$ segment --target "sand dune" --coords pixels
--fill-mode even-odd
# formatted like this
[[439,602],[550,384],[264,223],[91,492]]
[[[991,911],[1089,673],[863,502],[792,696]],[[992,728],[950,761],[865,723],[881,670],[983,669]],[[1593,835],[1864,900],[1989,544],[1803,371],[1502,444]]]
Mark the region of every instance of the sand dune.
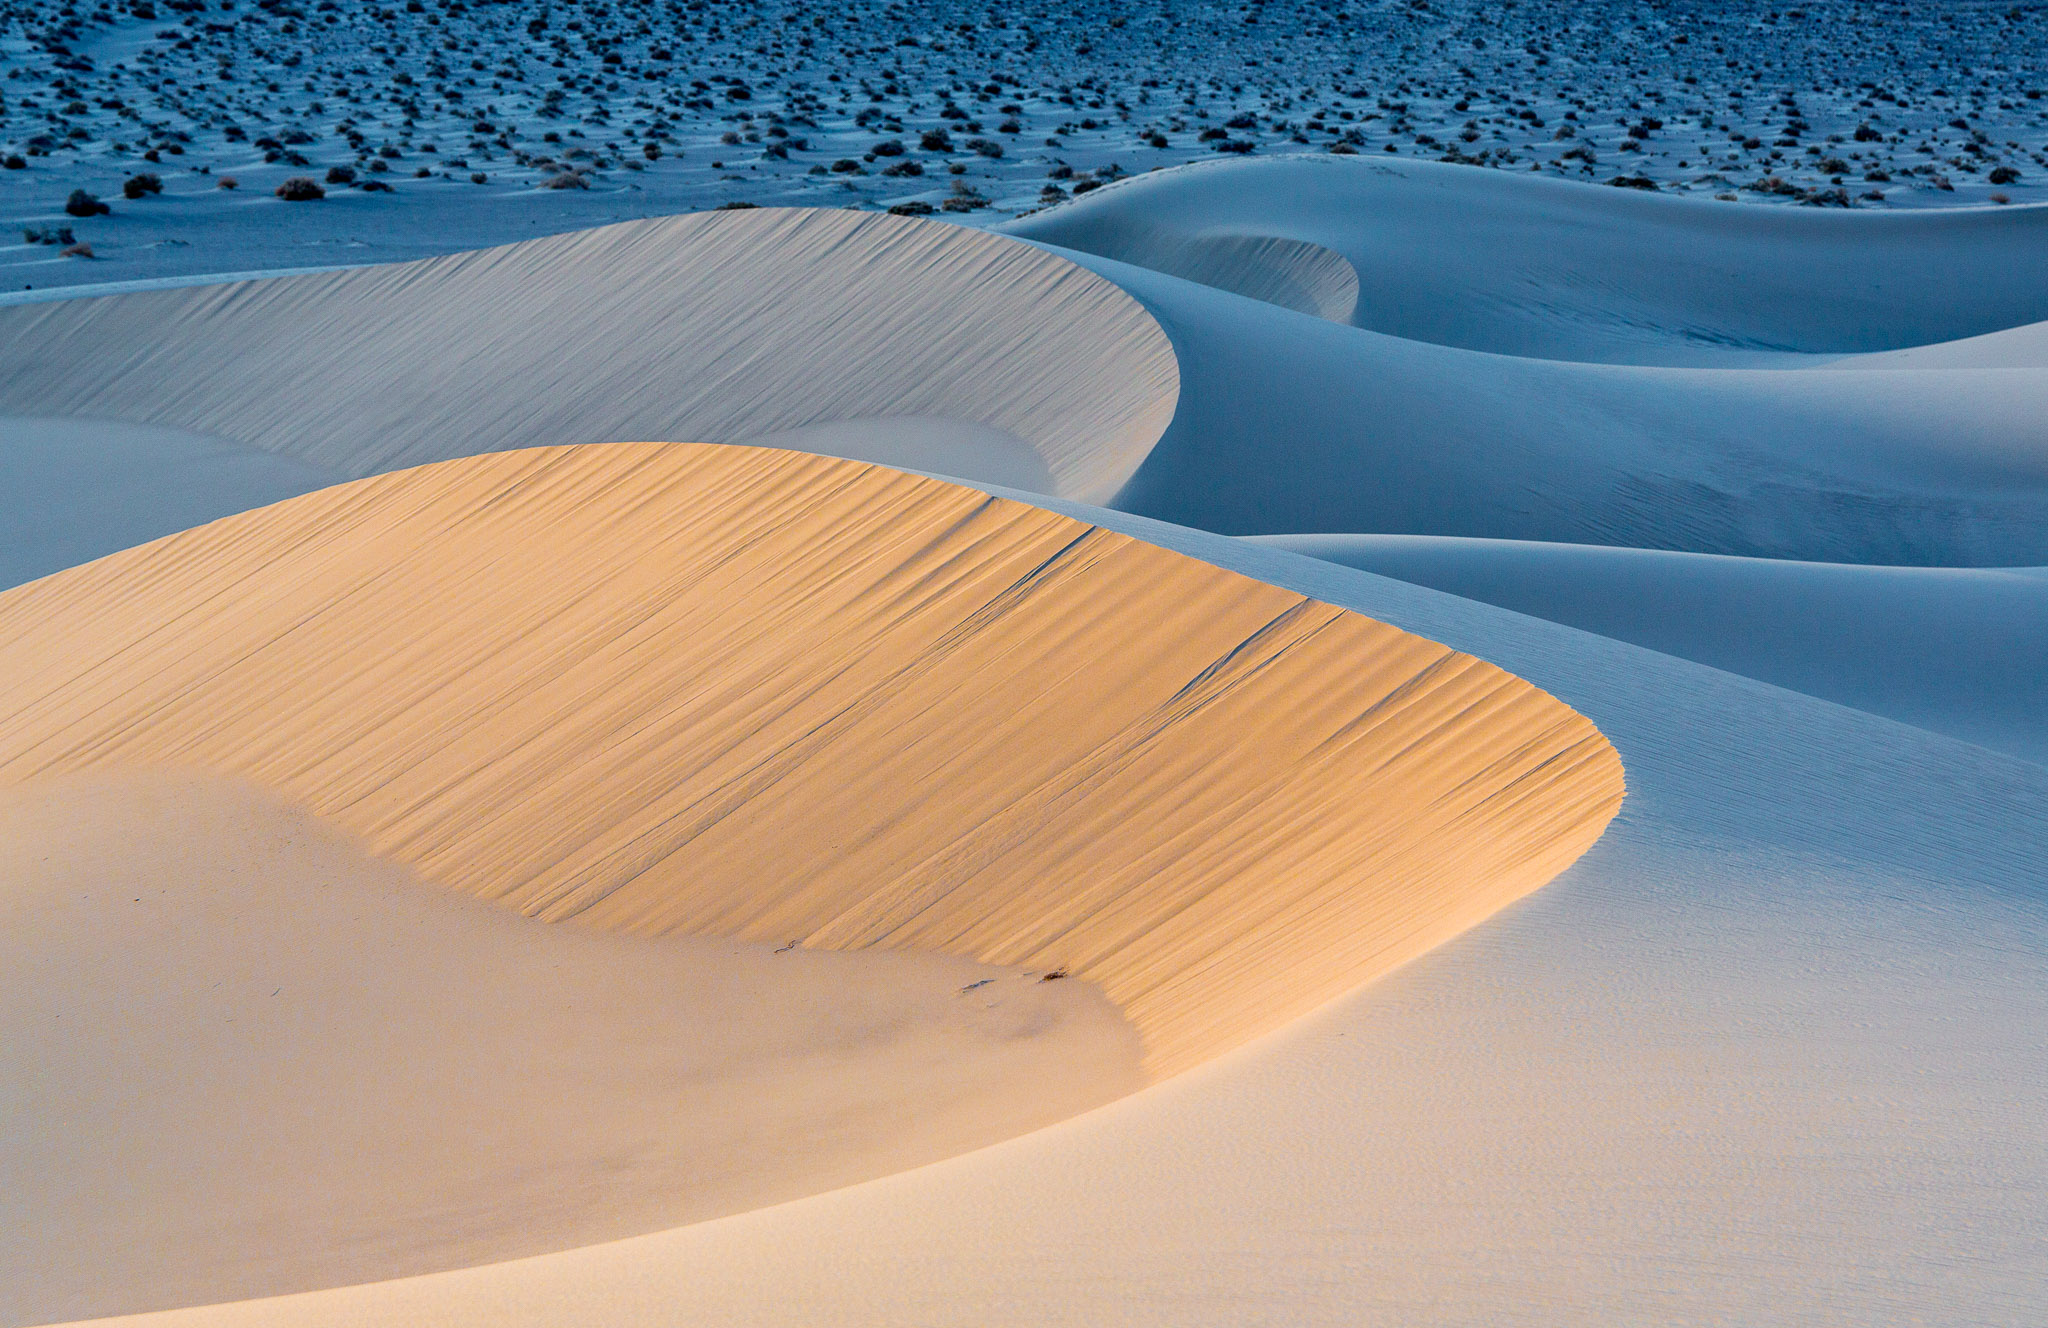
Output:
[[650,940],[544,925],[424,882],[314,818],[245,783],[186,772],[119,771],[0,789],[0,1055],[7,1104],[0,1153],[0,1322],[16,1324],[244,1299],[473,1265],[643,1233],[777,1202],[927,1163],[1070,1116],[1140,1087],[1138,1037],[1097,989],[928,953],[837,953],[685,937]]
[[[1435,535],[1662,548],[1705,553],[1899,565],[2003,566],[2048,563],[2048,374],[2015,368],[1872,368],[1861,372],[1582,364],[1479,353],[1328,323],[1144,268],[1082,257],[1143,301],[1167,331],[1182,370],[1174,422],[1110,506],[1163,520],[1233,534],[1312,532]],[[1500,173],[1472,172],[1490,185],[1505,182]]]
[[1267,536],[1262,542],[1570,625],[1889,717],[2034,761],[2048,761],[2048,569],[1909,568],[1732,558],[1654,550],[1403,536]]
[[[1278,272],[1245,243],[1250,236],[1322,248],[1349,261],[1358,285],[1354,310],[1333,302],[1325,316],[1405,339],[1512,355],[1639,364],[1739,363],[1762,354],[1876,351],[1963,338],[2035,321],[2048,298],[2048,269],[2039,256],[2048,228],[2048,207],[1856,214],[1804,209],[1757,209],[1442,163],[1327,157],[1208,163],[1132,177],[1058,209],[1010,223],[1008,233],[1203,280],[1249,295],[1253,272]],[[1215,244],[1233,236],[1239,261],[1209,270],[1175,259],[1178,246]]]
[[1676,1319],[1823,1327],[1845,1321],[2034,1322],[2048,1278],[2039,1195],[2048,1164],[2038,1120],[2048,1100],[2048,968],[2048,775],[2040,766],[1616,641],[1245,541],[1074,507],[1075,515],[1482,653],[1546,685],[1597,719],[1629,765],[1630,800],[1597,845],[1549,887],[1390,976],[1236,1053],[1094,1112],[995,1148],[829,1195],[657,1235],[483,1269],[139,1320],[135,1328],[343,1328],[366,1322],[455,1322],[500,1328],[655,1327],[682,1317],[733,1324],[1144,1325],[1264,1322],[1321,1326],[1667,1324]]
[[16,782],[87,770],[171,765],[245,777],[309,809],[429,880],[545,917],[650,935],[677,932],[821,946],[929,949],[1095,980],[1142,1032],[1153,1074],[1182,1070],[1382,972],[1540,885],[1590,845],[1621,799],[1620,764],[1590,724],[1499,670],[1426,641],[1031,507],[861,464],[758,449],[626,445],[500,454],[360,481],[226,520],[15,589],[0,599],[0,779]]
[[[346,476],[517,446],[659,438],[733,442],[836,421],[905,416],[957,420],[1024,440],[1062,495],[1106,497],[1130,474],[1173,414],[1177,380],[1172,352],[1156,325],[1131,298],[1081,268],[1011,240],[917,219],[827,210],[753,209],[632,222],[470,253],[382,267],[0,309],[0,410],[175,427],[282,454]],[[987,475],[969,438],[943,469],[962,478],[1011,480],[1018,474],[1007,456]]]

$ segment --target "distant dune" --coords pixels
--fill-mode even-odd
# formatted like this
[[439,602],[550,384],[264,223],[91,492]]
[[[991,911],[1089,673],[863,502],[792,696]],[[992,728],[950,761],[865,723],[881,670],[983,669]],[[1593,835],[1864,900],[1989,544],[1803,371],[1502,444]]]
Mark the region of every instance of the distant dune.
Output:
[[[1127,479],[1173,414],[1179,378],[1167,338],[1129,295],[1071,263],[1007,238],[912,218],[829,210],[748,209],[631,222],[416,263],[0,309],[0,412],[81,417],[172,427],[282,454],[346,477],[509,447],[650,438],[737,442],[835,421],[923,416],[979,426],[941,458],[925,446],[897,456],[883,435],[854,446],[863,459],[928,467],[971,480],[1015,481],[1018,450],[1035,457],[1053,493],[1100,501]],[[990,463],[979,458],[991,435],[999,445]]]
[[[1954,340],[2037,320],[2048,293],[2048,266],[2038,257],[2048,234],[2048,207],[1856,214],[1817,209],[1756,209],[1696,198],[1682,201],[1601,185],[1422,161],[1301,157],[1202,164],[1131,177],[1059,208],[1007,224],[1010,234],[1149,267],[1409,340],[1517,356],[1637,364],[1739,364],[1775,352],[1847,354]],[[1355,275],[1355,300],[1317,303],[1288,295],[1283,274],[1313,248],[1347,263]]]

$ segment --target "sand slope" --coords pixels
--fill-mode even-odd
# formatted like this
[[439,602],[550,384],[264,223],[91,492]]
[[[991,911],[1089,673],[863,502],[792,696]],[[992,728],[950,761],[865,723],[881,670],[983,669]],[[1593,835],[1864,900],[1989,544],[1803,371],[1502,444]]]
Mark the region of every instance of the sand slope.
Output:
[[1172,339],[1182,378],[1175,420],[1111,505],[1137,514],[1231,534],[1319,532],[1437,535],[1679,549],[1706,553],[1900,565],[1996,566],[2048,563],[2048,372],[2021,368],[1871,368],[1863,372],[1581,364],[1480,353],[1345,327],[1129,264],[1083,258],[1144,301]]
[[367,1322],[445,1322],[523,1328],[677,1323],[987,1325],[1519,1325],[1912,1322],[2030,1325],[2043,1317],[2048,1241],[2038,1196],[2048,1179],[2048,1052],[2037,1032],[2048,1015],[2048,774],[2039,766],[1654,652],[1347,568],[1124,515],[1074,514],[1487,654],[1593,714],[1629,763],[1630,799],[1600,842],[1552,885],[1394,974],[1253,1045],[1098,1111],[980,1153],[810,1200],[658,1235],[490,1268],[146,1320],[154,1328],[335,1328]]
[[[1329,157],[1230,161],[1192,165],[1131,178],[1005,228],[1010,233],[1183,276],[1403,338],[1512,355],[1641,364],[1738,363],[1762,354],[1877,351],[1967,337],[2038,320],[2048,299],[2048,207],[1850,214],[1820,209],[1761,209],[1434,162]],[[1355,301],[1316,303],[1287,295],[1284,273],[1306,245],[1346,263],[1355,275]]]
[[1111,1100],[1140,1085],[1138,1036],[1097,990],[933,954],[811,951],[688,937],[636,938],[540,924],[426,882],[248,784],[182,772],[96,773],[0,791],[0,1178],[0,1321],[12,1324],[241,1299],[472,1265],[652,1231],[830,1189],[998,1141]]
[[682,932],[821,946],[931,949],[1094,979],[1142,1031],[1150,1070],[1167,1074],[1263,1031],[1455,933],[1551,877],[1595,839],[1621,799],[1621,767],[1592,726],[1500,670],[1375,623],[1018,503],[851,462],[757,449],[624,445],[501,454],[360,481],[220,522],[13,590],[0,600],[0,780],[15,782],[95,768],[177,765],[243,776],[298,802],[431,880],[543,917],[649,934]]
[[[0,309],[0,410],[166,425],[280,453],[350,476],[494,449],[643,438],[736,441],[835,421],[910,416],[963,421],[1023,440],[1062,494],[1105,497],[1127,477],[1173,414],[1177,378],[1171,349],[1144,310],[1109,284],[1069,263],[1001,237],[916,219],[830,210],[750,209],[633,222],[401,265]],[[946,473],[983,479],[972,435],[951,453]],[[986,478],[1015,480],[1014,462]]]
[[1940,732],[2035,761],[2048,760],[2048,569],[1908,568],[1732,558],[1654,550],[1403,536],[1269,536],[1263,542],[1600,633]]

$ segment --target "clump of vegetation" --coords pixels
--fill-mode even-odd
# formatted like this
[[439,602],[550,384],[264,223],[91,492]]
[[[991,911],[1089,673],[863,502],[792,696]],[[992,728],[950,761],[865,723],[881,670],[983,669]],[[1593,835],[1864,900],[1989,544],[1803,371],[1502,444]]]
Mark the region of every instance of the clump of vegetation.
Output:
[[548,176],[540,181],[540,187],[557,190],[578,189],[589,189],[588,178],[580,171],[569,169]]
[[124,182],[122,188],[124,198],[132,201],[139,200],[150,194],[159,194],[163,191],[160,177],[153,173],[143,172],[130,177]]
[[233,190],[239,188],[239,181],[236,177],[230,175],[220,177],[217,183],[217,187],[224,190]]
[[2020,173],[2017,169],[2007,165],[2000,165],[1990,171],[1987,178],[1989,183],[1995,186],[2012,184],[2017,182],[2020,177]]
[[42,228],[28,227],[23,229],[24,244],[69,245],[76,242],[72,229],[68,225]]
[[934,213],[934,209],[930,203],[917,200],[912,200],[893,205],[887,210],[890,214],[900,216],[929,216]]
[[277,186],[274,191],[275,196],[287,202],[312,201],[324,199],[326,191],[320,184],[309,177],[295,176],[287,179]]
[[325,175],[325,184],[345,186],[353,183],[356,178],[356,172],[352,167],[345,165],[338,165],[329,168]]
[[96,256],[88,243],[75,243],[61,250],[59,256],[92,259]]
[[65,213],[74,217],[87,218],[111,213],[111,207],[86,190],[80,188],[72,191],[68,197],[64,209]]

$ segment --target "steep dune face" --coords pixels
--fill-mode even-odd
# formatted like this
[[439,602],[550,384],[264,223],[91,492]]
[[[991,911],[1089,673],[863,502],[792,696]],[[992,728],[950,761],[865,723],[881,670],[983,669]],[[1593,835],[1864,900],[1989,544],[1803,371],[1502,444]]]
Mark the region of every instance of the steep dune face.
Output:
[[1151,1073],[1172,1073],[1282,1022],[1450,936],[1548,880],[1596,839],[1623,796],[1619,759],[1584,718],[1501,670],[1393,628],[1044,510],[858,463],[759,449],[637,444],[492,454],[355,482],[219,522],[18,588],[0,599],[0,781],[17,782],[92,769],[177,766],[247,778],[329,820],[429,880],[543,917],[644,934],[683,932],[833,948],[923,948],[1094,980],[1141,1030]]
[[[1058,495],[1106,497],[1130,474],[1172,417],[1179,379],[1170,345],[1142,307],[1102,278],[1023,243],[934,222],[849,211],[754,209],[635,222],[388,267],[130,294],[0,310],[0,410],[166,425],[278,452],[349,477],[495,449],[653,437],[733,442],[826,424],[888,416],[956,420],[1029,447]],[[946,454],[945,474],[999,482],[1018,477],[1007,444],[989,466],[972,428]]]
[[[1212,162],[1139,176],[1005,228],[1014,235],[1204,280],[1172,257],[1174,244],[1219,231],[1318,246],[1346,259],[1357,275],[1357,304],[1339,320],[1406,339],[1505,354],[1639,364],[1730,364],[1774,352],[1853,354],[1969,337],[2037,320],[2048,301],[2048,267],[2038,258],[2048,230],[2048,208],[1845,214],[1816,209],[1758,209],[1432,162],[1329,157]],[[1211,284],[1253,295],[1226,278]]]

